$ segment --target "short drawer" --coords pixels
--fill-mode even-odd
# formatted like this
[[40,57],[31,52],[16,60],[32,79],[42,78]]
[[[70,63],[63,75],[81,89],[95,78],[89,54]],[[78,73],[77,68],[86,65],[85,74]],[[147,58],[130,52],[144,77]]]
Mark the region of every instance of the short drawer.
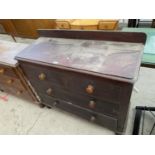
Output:
[[29,98],[29,96],[28,91],[23,88],[24,87],[17,88],[8,86],[1,83],[0,84],[0,91],[7,93],[12,94],[19,97],[27,96],[25,97]]
[[[22,63],[20,64],[22,69],[23,69],[23,71],[26,76],[30,81],[35,81],[36,82],[40,84],[40,85],[44,85],[45,80],[46,82],[50,82],[55,84],[61,88],[62,89],[67,89],[68,87],[67,82],[68,84],[69,79],[69,75],[64,72],[59,71],[59,70],[44,66],[30,64],[28,63]],[[32,83],[33,86],[33,82]]]
[[120,103],[121,94],[122,88],[121,83],[114,81],[97,77],[92,77],[94,76],[79,73],[75,72],[60,70],[55,68],[44,66],[28,64],[29,63],[21,63],[21,66],[32,85],[34,84],[32,83],[37,83],[37,87],[45,85],[45,81],[46,82],[56,85],[61,89],[75,94],[81,94],[89,96],[95,97],[116,103]]
[[99,24],[98,29],[101,30],[113,30],[117,28],[117,26],[118,22],[116,21],[110,21],[112,22],[108,21],[104,22],[106,21],[100,21]]
[[29,85],[27,83],[21,80],[22,79],[17,79],[13,77],[2,75],[4,76],[0,76],[0,91],[12,94],[13,95],[20,97],[18,98],[23,98],[30,101],[35,101],[36,99],[36,98],[32,92],[32,91],[29,86],[25,86],[27,85],[25,84]]
[[104,99],[105,101],[109,101],[120,104],[121,97],[122,85],[118,83],[115,81],[105,79],[91,76],[79,74],[71,74],[70,77],[69,89],[76,94],[78,93],[80,94],[87,95],[93,97],[99,98],[100,99]]
[[56,24],[57,28],[62,29],[70,29],[70,23],[67,21],[56,21]]
[[8,87],[10,87],[20,89],[24,89],[23,85],[20,80],[21,79],[17,79],[13,77],[9,76],[2,75],[4,76],[0,76],[0,83],[7,86]]
[[45,82],[44,85],[39,85],[34,81],[33,80],[33,85],[38,94],[41,98],[45,96],[44,95],[46,96],[58,98],[60,99],[71,103],[88,109],[94,111],[105,114],[111,116],[117,117],[119,112],[119,104],[114,103],[98,99],[98,98],[93,97],[79,94],[75,94],[71,92],[64,91],[58,87],[57,88],[54,84]]
[[17,77],[17,76],[14,69],[13,68],[2,65],[0,65],[0,77],[4,75],[15,77]]
[[115,131],[116,129],[117,131],[117,119],[101,114],[99,114],[95,112],[89,110],[67,102],[51,97],[45,97],[45,95],[42,99],[44,104],[48,106],[54,107],[52,106],[54,106],[62,109],[71,113],[75,114],[88,120],[95,123],[99,124],[108,128]]

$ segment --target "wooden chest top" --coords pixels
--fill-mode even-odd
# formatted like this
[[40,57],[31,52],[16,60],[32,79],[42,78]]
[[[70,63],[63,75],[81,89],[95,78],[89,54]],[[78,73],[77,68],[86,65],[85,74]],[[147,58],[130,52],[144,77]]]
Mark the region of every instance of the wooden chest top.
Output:
[[137,76],[140,64],[143,48],[144,47],[143,43],[124,42],[99,40],[91,39],[79,39],[63,38],[49,37],[51,38],[45,37],[40,37],[36,42],[21,52],[17,55],[17,59],[21,60],[29,61],[37,63],[43,63],[46,65],[57,67],[62,67],[60,68],[71,70],[83,72],[91,74],[95,74],[99,76],[104,77],[132,82],[137,78]]
[[17,53],[18,53],[26,47],[27,47],[27,44],[19,43],[15,43],[13,42],[0,40],[0,64],[1,64],[13,67],[17,66],[17,60],[14,59]]

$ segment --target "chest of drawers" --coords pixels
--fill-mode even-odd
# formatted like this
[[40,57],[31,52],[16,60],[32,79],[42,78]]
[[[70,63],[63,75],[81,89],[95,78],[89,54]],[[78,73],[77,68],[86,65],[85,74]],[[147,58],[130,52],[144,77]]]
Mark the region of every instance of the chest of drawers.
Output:
[[139,69],[142,52],[145,41],[145,34],[141,33],[131,33],[113,32],[93,31],[49,30],[40,30],[39,32],[41,36],[36,42],[21,52],[16,57],[24,73],[29,80],[42,101],[42,103],[48,106],[54,106],[75,114],[93,122],[104,126],[118,133],[122,133],[124,129],[128,111],[133,85],[137,78]]
[[14,59],[15,55],[22,50],[28,46],[25,44],[17,43],[6,41],[4,41],[0,40],[0,91],[14,95],[30,101],[34,101],[38,102],[37,98],[36,97],[34,92],[33,94],[33,90],[32,90],[30,85],[23,73],[19,66],[18,62]]
[[61,19],[57,20],[56,21],[56,27],[59,29],[68,29],[83,30],[116,30],[118,27],[118,20],[109,20],[93,19],[82,19],[78,20],[80,19],[64,20],[59,20]]

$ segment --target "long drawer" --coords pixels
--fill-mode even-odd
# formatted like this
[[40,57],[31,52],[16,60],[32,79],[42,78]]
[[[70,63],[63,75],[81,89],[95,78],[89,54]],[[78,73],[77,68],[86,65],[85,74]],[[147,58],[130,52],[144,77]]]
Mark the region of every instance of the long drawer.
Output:
[[83,74],[61,70],[55,68],[42,66],[38,65],[25,63],[21,63],[22,68],[23,68],[25,73],[32,85],[33,85],[34,81],[38,86],[39,88],[39,85],[43,87],[45,85],[45,81],[52,84],[53,83],[59,87],[59,88],[69,92],[74,92],[75,94],[79,94],[88,95],[93,97],[102,98],[107,101],[110,101],[115,103],[119,103],[120,101],[122,88],[121,88],[120,84],[118,84],[114,81],[110,80],[97,78],[92,76],[89,76],[85,74]]
[[47,95],[53,97],[59,98],[68,102],[70,102],[74,104],[78,105],[82,107],[90,109],[97,112],[106,114],[112,116],[117,117],[117,116],[119,112],[119,104],[102,100],[99,99],[94,97],[82,95],[83,94],[75,94],[72,92],[68,92],[61,89],[52,83],[44,82],[44,85],[37,85],[39,84],[35,81],[33,81],[33,86],[40,97],[42,98],[42,96]]
[[62,100],[51,97],[44,96],[42,99],[42,100],[44,104],[52,107],[55,106],[64,110],[70,112],[86,119],[93,122],[101,125],[113,130],[116,130],[117,128],[117,119],[112,117],[107,116],[102,114],[99,114],[97,113],[86,109],[70,103],[68,102],[62,101]]

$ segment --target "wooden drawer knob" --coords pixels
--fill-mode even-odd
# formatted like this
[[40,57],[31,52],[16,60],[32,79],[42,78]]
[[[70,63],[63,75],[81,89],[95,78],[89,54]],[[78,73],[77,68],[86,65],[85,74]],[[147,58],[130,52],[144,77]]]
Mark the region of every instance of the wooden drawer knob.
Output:
[[46,93],[49,95],[53,94],[52,93],[52,89],[50,88],[48,89],[47,89]]
[[12,78],[11,80],[10,78],[8,81],[7,79],[7,84],[12,84],[13,82]]
[[86,91],[88,94],[92,94],[94,91],[94,87],[92,85],[88,85],[86,89]]
[[45,80],[46,76],[44,73],[41,73],[39,76],[40,81],[41,80]]
[[90,101],[89,102],[89,108],[94,109],[96,105],[96,102],[92,100]]
[[96,117],[95,116],[91,116],[90,121],[94,122],[96,119]]
[[21,90],[19,90],[15,93],[18,95],[22,94],[23,91]]
[[4,74],[4,69],[2,67],[0,70],[0,74]]

